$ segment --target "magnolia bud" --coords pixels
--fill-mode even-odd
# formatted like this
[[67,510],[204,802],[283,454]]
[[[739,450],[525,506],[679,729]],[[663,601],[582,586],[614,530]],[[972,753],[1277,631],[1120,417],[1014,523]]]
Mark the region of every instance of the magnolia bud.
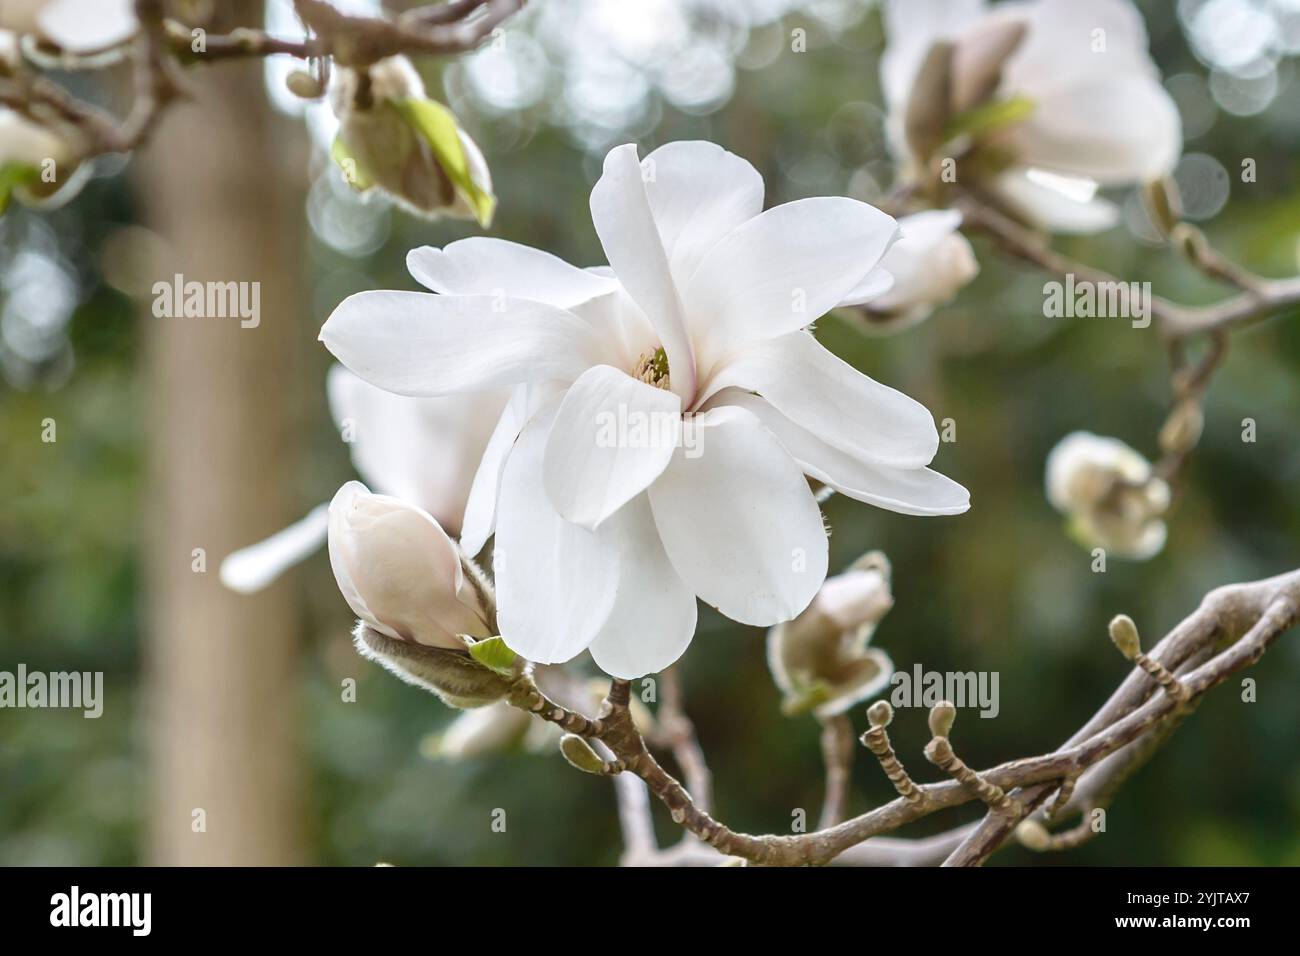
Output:
[[886,653],[867,646],[877,624],[892,606],[888,562],[880,552],[871,552],[844,573],[827,579],[809,607],[793,620],[773,627],[768,634],[768,659],[773,678],[784,695],[783,709],[789,716],[811,710],[822,718],[842,713],[880,690],[888,681],[893,665]]
[[951,210],[931,210],[904,217],[899,222],[901,237],[885,254],[877,267],[893,277],[893,285],[876,295],[869,281],[874,275],[869,275],[862,285],[863,296],[851,291],[842,305],[864,305],[865,331],[877,334],[891,334],[915,325],[929,316],[934,308],[948,301],[978,274],[979,266],[969,242],[958,230],[962,220],[961,213]]
[[485,227],[491,220],[495,205],[490,174],[479,147],[461,130],[454,115],[445,106],[427,98],[421,78],[405,57],[397,56],[382,60],[362,71],[340,67],[330,97],[341,127],[332,154],[352,187],[361,192],[377,187],[416,215],[475,219]]
[[309,100],[318,98],[324,95],[320,80],[315,76],[305,71],[297,70],[288,74],[285,79],[286,86],[291,93],[300,98]]
[[928,719],[929,728],[934,737],[947,738],[955,721],[956,711],[954,705],[947,701],[941,701],[931,709]]
[[1050,843],[1050,834],[1041,823],[1035,820],[1030,819],[1024,821],[1017,826],[1015,833],[1019,843],[1028,849],[1038,852],[1046,851]]
[[1109,625],[1109,633],[1113,642],[1127,660],[1134,660],[1141,651],[1139,634],[1135,624],[1129,616],[1121,614],[1113,618]]
[[459,548],[426,511],[389,496],[371,494],[360,482],[352,481],[343,486],[330,504],[328,541],[331,563],[341,592],[355,613],[373,629],[394,639],[462,651],[468,646],[462,635],[483,638],[493,635],[486,593],[473,576],[467,577]]
[[513,683],[511,678],[480,664],[464,651],[429,646],[389,637],[361,622],[354,632],[354,645],[361,656],[375,661],[406,682],[429,690],[449,706],[464,709],[480,707],[501,699],[510,691]]
[[1046,471],[1047,496],[1054,507],[1070,518],[1070,531],[1086,548],[1100,547],[1117,556],[1140,560],[1150,558],[1160,550],[1165,540],[1166,528],[1162,517],[1169,505],[1169,489],[1164,481],[1154,476],[1150,462],[1118,439],[1097,436],[1086,432],[1075,432],[1063,439],[1049,454]]
[[79,161],[71,139],[14,111],[0,107],[0,212],[4,211],[11,191],[25,205],[44,207],[59,205],[75,196],[89,176],[89,165]]
[[566,761],[576,768],[586,773],[599,774],[604,773],[604,762],[596,753],[586,740],[575,734],[565,734],[560,740],[560,750]]
[[879,700],[869,707],[867,713],[868,719],[872,727],[879,728],[887,727],[893,719],[893,710],[890,704],[884,700]]

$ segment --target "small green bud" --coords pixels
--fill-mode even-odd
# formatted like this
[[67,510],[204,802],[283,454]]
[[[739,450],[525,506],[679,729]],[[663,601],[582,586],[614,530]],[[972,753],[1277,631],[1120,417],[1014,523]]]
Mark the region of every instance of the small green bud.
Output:
[[1128,661],[1134,660],[1141,651],[1139,634],[1135,624],[1129,616],[1120,613],[1111,621],[1109,627],[1109,634],[1115,645]]
[[565,734],[560,740],[560,750],[565,759],[577,769],[587,773],[600,774],[604,772],[604,762],[596,753],[586,740],[575,734]]

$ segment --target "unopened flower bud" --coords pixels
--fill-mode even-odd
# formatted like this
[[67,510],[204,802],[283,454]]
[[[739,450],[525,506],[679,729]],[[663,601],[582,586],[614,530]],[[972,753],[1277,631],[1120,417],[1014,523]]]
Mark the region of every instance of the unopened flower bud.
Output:
[[933,736],[945,738],[949,736],[952,727],[955,721],[956,711],[954,705],[947,701],[941,701],[931,709],[928,719],[929,728]]
[[363,657],[373,660],[404,681],[432,692],[449,706],[461,709],[481,707],[504,698],[513,685],[509,677],[480,664],[466,652],[439,647],[428,646],[387,636],[360,621],[354,633],[354,646]]
[[879,552],[872,552],[843,574],[828,578],[808,608],[794,619],[770,629],[768,637],[768,661],[774,680],[785,696],[782,708],[789,716],[811,710],[820,718],[841,714],[878,691],[889,681],[893,664],[884,652],[867,646],[876,626],[892,606],[888,561]]
[[295,70],[287,75],[285,79],[286,86],[291,93],[300,98],[309,100],[321,97],[324,91],[318,78],[310,73],[302,70]]
[[1015,832],[1018,841],[1025,847],[1036,852],[1046,851],[1050,843],[1050,834],[1042,824],[1036,820],[1028,819],[1018,825]]
[[492,636],[486,595],[476,581],[467,577],[459,548],[427,512],[394,497],[371,494],[360,482],[353,481],[343,485],[330,504],[328,541],[331,563],[341,592],[357,616],[375,630],[392,638],[424,645],[464,651],[468,643],[461,635],[482,638]]
[[443,105],[427,98],[420,76],[405,57],[394,56],[361,70],[339,68],[330,99],[341,126],[332,152],[348,183],[361,193],[377,187],[416,215],[475,219],[485,227],[491,220],[495,206],[490,174],[479,147],[461,130],[454,114]]
[[[979,266],[969,242],[958,230],[962,220],[961,213],[951,210],[929,210],[899,219],[901,238],[891,246],[875,269],[847,296],[842,305],[863,305],[863,330],[873,334],[891,334],[910,327],[926,319],[936,307],[948,301],[978,274]],[[880,272],[892,276],[892,284],[881,293]]]
[[89,176],[89,166],[80,161],[72,144],[72,135],[65,136],[48,127],[36,123],[15,111],[0,107],[0,212],[4,211],[12,192],[24,205],[43,207],[58,205],[74,197]]
[[884,700],[879,700],[872,704],[868,709],[867,714],[870,724],[874,727],[882,728],[888,726],[891,722],[893,718],[893,710],[890,704]]
[[586,773],[599,774],[604,771],[604,762],[585,739],[575,734],[565,734],[560,740],[560,749],[563,756],[572,766]]
[[1084,432],[1075,432],[1063,439],[1049,454],[1046,471],[1047,495],[1051,504],[1068,517],[1072,534],[1088,548],[1100,547],[1117,556],[1140,560],[1152,557],[1163,547],[1167,530],[1162,518],[1169,505],[1170,494],[1166,482],[1154,476],[1151,465],[1143,456],[1121,441]]
[[1141,650],[1139,634],[1135,624],[1129,616],[1121,614],[1113,618],[1109,625],[1109,633],[1113,642],[1127,660],[1134,660]]

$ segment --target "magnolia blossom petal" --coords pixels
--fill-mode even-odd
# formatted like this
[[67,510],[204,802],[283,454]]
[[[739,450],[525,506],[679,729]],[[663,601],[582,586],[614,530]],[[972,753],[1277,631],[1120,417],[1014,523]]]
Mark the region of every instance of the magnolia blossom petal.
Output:
[[703,398],[733,386],[762,395],[770,404],[825,442],[863,461],[898,468],[918,468],[930,463],[938,449],[938,432],[927,408],[902,393],[872,380],[825,349],[808,332],[798,332],[752,346],[733,358],[708,382]]
[[123,43],[138,31],[139,25],[134,13],[134,0],[51,0],[37,14],[37,23],[42,34],[59,47],[74,53],[86,53],[105,49]]
[[342,366],[334,364],[327,375],[327,390],[332,417],[349,449],[354,466],[371,489],[418,505],[431,514],[451,534],[459,533],[474,474],[508,395],[504,391],[423,398],[402,397],[369,384]]
[[734,621],[763,627],[793,618],[810,603],[825,578],[827,567],[827,540],[821,513],[802,473],[774,435],[744,408],[722,407],[696,416],[693,424],[700,429],[699,456],[693,457],[680,448],[663,474],[650,488],[649,497],[665,550],[679,574],[700,598]]
[[665,669],[679,658],[690,644],[697,622],[697,606],[694,592],[685,584],[666,554],[646,495],[640,495],[622,508],[609,524],[618,524],[617,534],[624,543],[618,594],[607,622],[589,648],[597,666],[614,678],[633,679]]
[[1040,170],[1013,169],[1001,174],[994,183],[994,189],[1003,200],[1023,217],[1052,232],[1067,234],[1091,234],[1111,228],[1119,222],[1119,209],[1113,202],[1095,196],[1095,183],[1045,173]]
[[686,403],[693,398],[696,386],[696,361],[687,332],[684,313],[648,196],[635,144],[629,144],[613,148],[606,156],[603,174],[591,193],[590,201],[593,223],[611,265],[629,294],[644,312],[656,331],[667,356],[673,389]]
[[893,512],[921,516],[950,515],[964,513],[970,507],[969,493],[963,486],[928,468],[892,468],[861,461],[839,449],[832,447],[786,417],[758,396],[730,389],[713,398],[715,403],[737,406],[749,410],[779,439],[786,450],[808,475],[852,498]]
[[895,284],[895,277],[882,266],[877,266],[863,278],[861,282],[851,290],[839,304],[840,308],[866,304],[890,291]]
[[957,231],[962,221],[961,213],[953,210],[928,210],[902,218],[899,223],[902,236],[883,257],[881,268],[893,276],[895,282],[869,305],[876,311],[902,310],[934,306],[946,301],[978,274],[979,266],[969,242]]
[[618,289],[617,281],[571,265],[556,256],[521,244],[490,237],[472,237],[454,242],[441,249],[427,246],[411,250],[407,257],[408,270],[417,281],[434,292],[452,295],[496,295],[536,301],[567,309]]
[[691,317],[708,323],[696,333],[711,342],[714,354],[802,329],[840,303],[872,270],[899,234],[895,219],[865,203],[842,197],[820,197],[778,205],[734,229],[708,252],[682,296]]
[[689,279],[703,257],[716,242],[737,226],[762,212],[764,185],[761,175],[745,160],[712,143],[704,141],[679,141],[666,144],[649,154],[644,162],[647,173],[645,186],[650,205],[675,281],[680,285]]
[[1123,76],[1155,76],[1157,71],[1149,55],[1147,34],[1141,13],[1131,0],[1037,0],[1032,3],[1010,6],[1028,25],[1024,37],[1003,69],[1002,91],[1007,94],[1063,90],[1083,79],[1100,75]]
[[1121,184],[1157,178],[1172,170],[1182,149],[1181,122],[1175,104],[1156,76],[1101,73],[1066,89],[1038,95],[1032,116],[1007,134],[1007,141],[1021,163],[1090,178],[1104,185]]
[[472,482],[465,508],[460,541],[463,551],[472,557],[480,552],[495,529],[496,514],[501,478],[507,459],[526,420],[526,415],[522,407],[524,400],[516,394],[505,407],[487,444]]
[[616,540],[600,532],[592,532],[563,519],[552,506],[543,485],[543,459],[556,408],[554,402],[525,425],[507,461],[501,480],[494,562],[501,634],[507,645],[528,660],[540,663],[560,663],[571,659],[591,644],[610,616],[619,587],[619,548]]
[[345,366],[370,383],[398,395],[427,396],[487,390],[518,383],[559,379],[572,381],[591,363],[590,325],[570,312],[538,302],[484,295],[445,296],[399,291],[368,291],[349,296],[335,310],[320,331],[320,339]]
[[219,572],[220,580],[225,587],[242,594],[250,594],[265,588],[288,569],[309,557],[325,544],[329,520],[329,505],[321,504],[314,508],[303,518],[262,541],[231,553],[222,561]]
[[592,530],[642,491],[664,471],[681,439],[681,401],[674,393],[647,384],[609,366],[599,365],[588,370],[574,382],[563,400],[550,433],[544,460],[544,482],[554,508],[566,519]]

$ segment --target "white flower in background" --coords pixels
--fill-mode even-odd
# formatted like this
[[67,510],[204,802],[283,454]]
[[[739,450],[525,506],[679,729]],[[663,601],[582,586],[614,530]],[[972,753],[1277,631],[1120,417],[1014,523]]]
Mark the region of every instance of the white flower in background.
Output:
[[420,76],[406,57],[396,56],[378,62],[367,70],[368,83],[355,70],[339,67],[331,91],[331,104],[339,120],[339,131],[332,152],[348,183],[361,193],[376,187],[417,215],[475,219],[484,227],[490,223],[495,207],[490,174],[485,159],[475,142],[460,129],[454,115],[445,106],[428,98]]
[[[979,140],[960,168],[988,178],[984,185],[1020,214],[1049,229],[1062,232],[1096,232],[1116,223],[1116,206],[1095,196],[1098,186],[1119,186],[1156,179],[1172,171],[1181,150],[1181,118],[1149,55],[1146,30],[1139,11],[1127,0],[1033,0],[989,6],[981,0],[889,0],[884,8],[887,43],[881,62],[881,77],[889,113],[890,140],[898,154],[925,163],[932,157],[915,153],[965,133]],[[933,76],[921,69],[939,42],[952,44],[946,70],[932,59]],[[918,144],[916,130],[947,130]]]
[[[853,290],[842,306],[863,305],[864,327],[869,332],[893,333],[915,325],[927,318],[936,307],[949,301],[979,273],[979,266],[969,242],[959,231],[962,214],[952,210],[929,210],[904,217],[898,221],[901,237],[885,254],[876,273],[869,276],[862,291]],[[894,282],[882,293],[877,294],[874,280],[882,269]]]
[[69,140],[15,111],[0,107],[0,214],[4,211],[11,196],[15,196],[25,205],[43,207],[55,206],[74,197],[89,175],[89,166],[79,162]]
[[392,639],[453,650],[464,650],[469,645],[464,636],[481,639],[492,636],[489,611],[480,590],[465,575],[459,548],[427,512],[389,496],[371,494],[359,481],[345,483],[329,506],[329,552],[338,587],[355,614],[369,627]]
[[[421,399],[395,395],[372,386],[337,364],[328,371],[327,390],[332,418],[349,448],[353,465],[366,484],[379,493],[398,498],[429,512],[449,534],[459,534],[475,471],[506,401],[506,392]],[[242,593],[252,593],[269,585],[289,568],[310,556],[326,543],[327,505],[319,505],[300,521],[265,540],[229,555],[219,569],[223,585]]]
[[888,682],[893,671],[892,661],[883,651],[867,646],[878,623],[893,606],[889,562],[881,552],[872,552],[859,559],[847,572],[828,578],[808,608],[790,622],[780,624],[769,630],[767,648],[769,667],[777,685],[784,695],[783,711],[791,715],[811,710],[820,718],[840,714],[880,691]]
[[1162,518],[1170,503],[1170,488],[1165,481],[1153,475],[1152,466],[1141,454],[1117,439],[1079,431],[1064,437],[1049,454],[1046,469],[1046,491],[1051,504],[1070,519],[1070,531],[1085,547],[1100,547],[1117,557],[1146,560],[1161,551],[1166,538],[1166,526]]
[[935,424],[923,405],[866,377],[822,348],[805,328],[863,282],[896,236],[896,223],[875,208],[847,198],[812,198],[762,211],[763,181],[749,163],[707,142],[664,145],[640,164],[634,145],[612,149],[591,198],[593,220],[612,269],[581,270],[538,250],[481,237],[412,252],[407,263],[416,279],[440,295],[380,291],[357,294],[339,304],[320,337],[345,366],[379,387],[415,397],[516,386],[475,478],[461,540],[467,554],[477,553],[495,527],[494,561],[501,633],[511,648],[532,662],[561,663],[588,648],[607,674],[631,678],[661,669],[680,657],[695,630],[697,596],[734,620],[762,627],[791,619],[808,605],[826,577],[827,544],[823,520],[805,474],[856,499],[908,514],[956,514],[969,507],[966,489],[926,468],[939,447]]
[[134,0],[0,0],[0,29],[22,34],[35,34],[66,51],[79,54],[90,53],[116,46],[130,39],[140,29],[134,10]]

